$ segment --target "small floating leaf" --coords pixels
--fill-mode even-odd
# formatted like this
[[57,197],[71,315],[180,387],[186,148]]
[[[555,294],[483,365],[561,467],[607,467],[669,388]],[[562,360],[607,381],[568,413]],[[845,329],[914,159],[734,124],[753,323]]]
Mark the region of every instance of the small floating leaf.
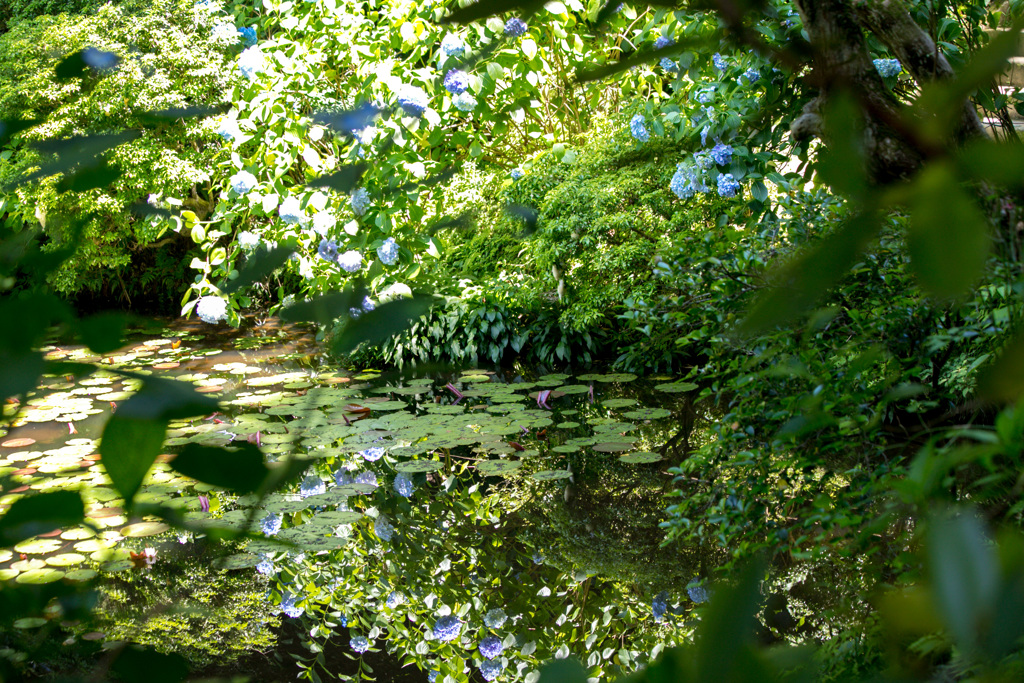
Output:
[[619,460],[623,462],[635,464],[651,463],[661,461],[663,457],[659,454],[651,452],[636,452],[620,456]]
[[549,481],[567,478],[572,476],[572,472],[567,470],[545,470],[537,472],[532,475],[535,480],[540,481]]

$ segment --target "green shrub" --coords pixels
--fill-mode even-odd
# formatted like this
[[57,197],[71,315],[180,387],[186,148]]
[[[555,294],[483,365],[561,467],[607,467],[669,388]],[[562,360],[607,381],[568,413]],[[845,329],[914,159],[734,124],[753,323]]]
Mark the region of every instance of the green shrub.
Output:
[[[167,223],[134,215],[125,209],[139,202],[159,203],[159,197],[186,197],[185,206],[204,216],[210,210],[205,186],[214,157],[221,148],[207,123],[199,119],[173,119],[152,124],[139,116],[144,112],[219,103],[228,80],[226,48],[212,40],[209,29],[216,17],[186,0],[157,0],[138,15],[107,4],[91,15],[46,16],[16,24],[0,38],[0,118],[47,118],[46,122],[27,130],[4,151],[0,165],[0,186],[6,185],[45,160],[32,146],[33,142],[82,134],[101,133],[128,127],[142,131],[140,137],[109,152],[106,160],[125,172],[108,186],[77,193],[61,191],[60,176],[5,189],[0,197],[0,210],[7,224],[15,228],[42,226],[52,250],[70,241],[73,218],[89,216],[79,253],[51,277],[54,288],[64,294],[118,291],[129,298],[142,290],[131,273],[142,264],[154,264],[158,259],[147,253],[179,239],[175,233],[167,233]],[[118,69],[108,75],[88,75],[84,80],[57,81],[52,70],[67,55],[89,46],[118,54],[122,60]],[[180,281],[155,285],[178,296],[184,287]],[[182,277],[173,267],[167,273]]]

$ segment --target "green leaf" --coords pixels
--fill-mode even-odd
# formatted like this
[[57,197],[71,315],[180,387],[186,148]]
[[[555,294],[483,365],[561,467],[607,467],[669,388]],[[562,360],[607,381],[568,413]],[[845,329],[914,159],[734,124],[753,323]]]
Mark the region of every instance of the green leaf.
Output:
[[863,198],[868,190],[868,185],[862,141],[863,114],[857,100],[847,92],[841,91],[829,99],[827,108],[823,115],[827,127],[828,139],[827,145],[819,154],[816,169],[821,179],[837,191],[853,198]]
[[768,190],[762,180],[756,180],[751,185],[751,195],[760,202],[764,203],[768,198]]
[[130,507],[150,468],[161,451],[166,431],[166,420],[136,418],[123,415],[123,408],[136,397],[132,397],[108,421],[104,429],[99,449],[102,463],[115,488],[122,496]]
[[315,322],[322,325],[326,325],[332,322],[342,315],[347,314],[350,308],[361,306],[365,291],[360,284],[344,291],[327,294],[308,301],[300,302],[280,311],[279,316],[285,322]]
[[175,653],[163,654],[151,649],[146,649],[138,646],[128,645],[119,654],[111,667],[111,671],[122,681],[126,683],[137,683],[141,681],[148,683],[179,683],[187,678],[189,674],[188,664],[183,656]]
[[32,495],[16,500],[0,519],[0,547],[11,546],[29,538],[68,526],[72,526],[82,522],[85,514],[83,501],[77,491],[56,491]]
[[1024,331],[1018,330],[995,361],[978,373],[978,395],[991,402],[1011,401],[1017,398],[1024,390]]
[[1021,152],[1020,145],[1016,143],[997,142],[990,140],[978,140],[964,147],[957,156],[957,161],[961,171],[971,179],[983,180],[1012,187],[1020,187],[1024,182],[1024,156]]
[[100,135],[82,136],[36,142],[32,146],[40,152],[46,154],[56,154],[58,159],[44,164],[34,172],[11,181],[5,187],[68,171],[82,164],[98,164],[98,156],[112,149],[140,137],[142,132],[133,130],[126,130],[117,133]]
[[838,281],[855,262],[879,229],[879,220],[875,213],[862,213],[850,219],[803,255],[782,268],[773,278],[774,283],[770,290],[756,301],[748,315],[741,323],[738,330],[741,335],[753,334],[790,320],[811,307],[828,289]]
[[3,370],[0,374],[0,400],[25,393],[36,388],[40,377],[47,367],[41,352],[13,352],[6,349],[0,348],[0,366]]
[[133,396],[119,407],[117,415],[139,419],[169,420],[182,419],[208,414],[216,411],[219,403],[214,399],[197,392],[194,386],[187,382],[161,378],[123,371],[116,373],[141,380],[144,386]]
[[587,683],[587,673],[581,663],[574,658],[550,660],[540,667],[539,683]]
[[999,586],[998,561],[980,520],[973,512],[963,512],[959,514],[934,517],[929,526],[926,544],[933,596],[947,626],[961,647],[968,651],[974,648],[980,630],[995,610],[994,602]]
[[243,442],[230,449],[206,446],[192,443],[186,445],[183,449],[171,462],[171,467],[182,474],[202,482],[243,494],[257,491],[267,479],[270,472],[264,462],[263,454],[257,446]]
[[313,179],[307,184],[311,187],[327,187],[342,193],[346,193],[350,192],[357,187],[361,179],[367,168],[367,165],[362,163],[352,164],[353,165],[344,166],[339,170],[333,173]]
[[514,12],[525,21],[534,13],[540,9],[546,0],[490,0],[486,2],[475,2],[456,10],[440,21],[443,25],[452,23],[465,24],[489,17],[508,12]]
[[0,121],[0,147],[4,146],[11,140],[13,136],[22,131],[32,127],[42,122],[42,119],[5,119]]
[[402,298],[383,304],[373,311],[363,314],[349,322],[341,333],[333,340],[332,349],[335,354],[344,354],[353,350],[362,343],[374,344],[384,341],[404,330],[441,300],[430,295],[415,294],[410,298]]
[[105,354],[116,350],[124,344],[123,334],[128,318],[126,314],[118,312],[103,312],[77,321],[76,326],[79,335],[83,343],[92,351],[99,354]]
[[991,246],[987,221],[971,197],[957,180],[952,167],[946,164],[930,164],[919,175],[913,186],[909,204],[910,218],[908,248],[913,268],[924,287],[939,298],[950,299],[964,294],[979,277],[985,265]]
[[696,635],[696,666],[701,680],[712,681],[732,681],[745,663],[745,652],[753,643],[757,621],[755,615],[760,599],[759,583],[765,572],[759,563],[753,562],[742,569],[735,584],[719,587],[709,605]]
[[122,172],[120,168],[111,164],[106,160],[100,159],[91,163],[83,162],[77,170],[64,176],[57,184],[56,188],[59,193],[70,192],[80,193],[88,190],[107,187],[121,176]]
[[286,244],[269,251],[262,247],[257,249],[249,258],[236,279],[230,281],[220,288],[224,294],[231,294],[259,282],[286,263],[295,250],[293,245]]

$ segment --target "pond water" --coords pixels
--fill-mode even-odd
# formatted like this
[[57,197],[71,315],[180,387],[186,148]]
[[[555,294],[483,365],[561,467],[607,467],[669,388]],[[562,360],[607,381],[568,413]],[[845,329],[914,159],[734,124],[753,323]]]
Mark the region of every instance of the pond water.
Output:
[[[177,507],[194,523],[253,529],[257,538],[215,556],[201,533],[181,533],[154,519],[128,519],[95,450],[105,420],[142,382],[102,370],[81,381],[51,376],[25,406],[6,405],[8,415],[20,410],[12,430],[0,440],[0,472],[7,477],[0,512],[20,496],[57,487],[80,488],[88,503],[88,524],[47,534],[0,553],[0,579],[26,583],[101,581],[121,589],[108,593],[108,616],[95,624],[65,624],[74,640],[143,639],[141,621],[170,608],[155,599],[158,581],[185,583],[189,577],[173,570],[201,546],[203,561],[256,597],[257,606],[236,610],[251,643],[267,647],[270,628],[281,619],[302,642],[291,668],[297,674],[370,676],[374,652],[388,650],[390,664],[420,671],[409,680],[535,680],[542,661],[573,655],[609,678],[635,669],[691,633],[690,612],[708,597],[714,551],[660,546],[667,470],[707,437],[704,415],[687,397],[695,387],[667,377],[640,379],[632,375],[604,373],[522,375],[508,370],[477,368],[420,375],[341,370],[327,365],[307,332],[268,325],[238,337],[194,322],[141,330],[123,350],[99,358],[74,347],[47,347],[49,357],[178,378],[221,400],[220,413],[171,423],[163,454],[146,481],[139,499]],[[178,474],[169,466],[177,449],[190,443],[224,447],[241,441],[259,444],[269,461],[311,457],[312,464],[296,484],[262,499],[227,494]],[[133,591],[147,595],[147,611],[133,611],[118,623],[112,605]],[[41,628],[43,619],[29,619],[20,627]],[[324,650],[352,660],[339,665]]]

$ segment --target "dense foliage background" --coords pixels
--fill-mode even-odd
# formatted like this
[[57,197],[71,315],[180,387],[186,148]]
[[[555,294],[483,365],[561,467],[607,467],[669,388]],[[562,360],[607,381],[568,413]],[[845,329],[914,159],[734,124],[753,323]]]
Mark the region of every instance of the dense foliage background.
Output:
[[[794,669],[825,680],[868,677],[1013,680],[1020,670],[1022,420],[1014,403],[1022,389],[1019,202],[1024,169],[1017,140],[1019,7],[968,3],[845,3],[823,0],[675,8],[558,1],[520,6],[398,0],[232,3],[163,0],[142,4],[5,3],[0,8],[0,211],[4,230],[2,311],[13,324],[0,341],[4,398],[24,396],[44,374],[89,374],[96,365],[46,362],[39,348],[57,324],[99,354],[118,347],[123,317],[86,314],[98,308],[174,313],[232,326],[266,313],[318,325],[320,339],[354,366],[499,365],[542,371],[604,363],[616,371],[677,376],[691,416],[665,437],[670,480],[640,484],[635,520],[657,521],[660,546],[674,550],[687,569],[717,583],[716,599],[671,630],[639,618],[655,578],[628,558],[599,567],[607,599],[626,606],[626,625],[583,633],[537,623],[542,642],[501,675],[535,681],[539,660],[576,655],[593,674],[673,675],[701,680],[771,680]],[[140,392],[107,423],[102,456],[110,477],[130,508],[173,419],[212,412],[217,402],[144,375]],[[292,556],[277,557],[290,581],[304,584],[309,658],[296,657],[312,681],[322,674],[321,646],[349,604],[396,609],[376,559],[352,547],[336,550],[344,573]],[[488,495],[449,483],[445,490],[475,521],[488,520],[492,506],[524,518],[523,538],[555,549],[551,581],[583,576],[599,562],[578,518],[562,509],[532,511],[515,487]],[[436,661],[399,618],[363,624],[422,669]],[[35,496],[5,500],[4,545],[22,540],[47,506]],[[252,448],[247,457],[260,496],[292,482],[310,463],[269,471]],[[525,561],[466,556],[464,570],[494,578]],[[585,482],[575,494],[597,515],[617,479]],[[422,530],[444,522],[441,509],[426,504],[401,511]],[[444,650],[444,676],[467,681],[469,656]],[[51,595],[11,593],[14,617],[40,608]],[[601,648],[627,627],[640,650]],[[53,508],[53,522],[82,515],[69,498]],[[202,665],[201,642],[183,640],[180,651]],[[225,486],[216,471],[199,468],[188,475]],[[224,648],[260,647],[261,634]],[[555,668],[543,676],[582,676],[581,671]],[[697,434],[695,404],[710,417]],[[580,608],[573,620],[603,619]],[[527,611],[531,595],[508,600]],[[283,610],[288,596],[269,593]]]

